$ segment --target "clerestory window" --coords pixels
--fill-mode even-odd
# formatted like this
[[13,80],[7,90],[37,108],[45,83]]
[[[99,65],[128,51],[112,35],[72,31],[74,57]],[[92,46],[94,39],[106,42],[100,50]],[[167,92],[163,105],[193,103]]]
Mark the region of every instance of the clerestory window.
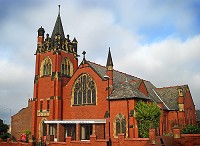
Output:
[[42,76],[46,76],[51,75],[52,71],[52,63],[50,58],[48,57],[46,57],[42,62],[40,70],[40,75]]
[[77,78],[74,84],[73,91],[73,100],[74,98],[73,103],[75,105],[81,105],[96,104],[96,87],[95,83],[93,79],[90,75],[86,74],[83,74]]
[[73,75],[73,66],[69,58],[64,58],[62,62],[61,69],[61,75],[64,75],[69,77]]

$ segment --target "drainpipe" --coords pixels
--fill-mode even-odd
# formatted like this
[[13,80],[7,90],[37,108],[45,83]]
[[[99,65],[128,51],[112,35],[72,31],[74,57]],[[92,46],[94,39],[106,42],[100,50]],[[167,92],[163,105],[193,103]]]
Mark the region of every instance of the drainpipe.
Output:
[[127,123],[128,125],[127,124],[128,128],[128,139],[129,137],[129,117],[130,119],[129,114],[129,101],[125,96],[125,98],[127,102],[127,115],[128,119]]

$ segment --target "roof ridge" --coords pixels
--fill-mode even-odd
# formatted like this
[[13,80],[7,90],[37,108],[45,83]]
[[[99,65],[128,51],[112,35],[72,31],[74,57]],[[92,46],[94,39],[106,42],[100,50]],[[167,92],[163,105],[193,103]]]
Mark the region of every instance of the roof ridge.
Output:
[[[113,70],[113,71],[123,74],[126,76],[131,76],[129,77],[137,78],[135,80],[142,80],[147,82],[151,82],[150,81],[143,79],[142,79],[139,77],[134,76],[124,72],[114,69]],[[87,60],[89,63],[92,63],[101,67],[102,67],[106,68],[107,67],[100,64]],[[133,81],[134,81],[134,80],[133,80]]]
[[169,88],[173,88],[177,87],[188,86],[187,84],[183,84],[185,85],[180,85],[168,86],[156,88],[157,89],[159,90]]
[[143,80],[141,78],[128,74],[118,70],[114,69],[113,70],[119,73],[121,73],[125,75],[130,76],[135,78]]
[[[118,70],[114,69],[112,70],[115,71],[119,73],[121,73],[125,75],[133,77],[138,79],[142,80],[146,81],[145,80],[135,76],[128,74]],[[106,67],[105,68],[107,67],[100,64],[94,63],[96,62],[88,61],[87,59],[88,62],[98,65],[102,67]],[[149,82],[149,81],[148,80],[148,82]]]
[[131,79],[127,81],[124,81],[120,82],[120,84],[124,84],[128,82],[128,83],[137,82],[141,81],[143,79],[134,79],[136,80]]
[[92,63],[99,66],[104,67],[106,68],[107,67],[100,64],[87,60],[87,62]]

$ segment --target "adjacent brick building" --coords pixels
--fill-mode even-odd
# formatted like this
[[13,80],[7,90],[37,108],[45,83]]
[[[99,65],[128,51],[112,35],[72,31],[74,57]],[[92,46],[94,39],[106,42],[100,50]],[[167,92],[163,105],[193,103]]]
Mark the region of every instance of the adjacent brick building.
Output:
[[13,138],[17,140],[19,140],[22,133],[24,133],[25,130],[30,130],[32,126],[32,115],[31,117],[32,113],[32,109],[31,105],[28,105],[28,107],[21,109],[18,113],[13,116],[12,116],[11,120],[11,124],[12,136],[14,136]]
[[151,82],[113,69],[113,62],[110,49],[109,48],[107,60],[105,60],[106,66],[97,64],[86,59],[86,51],[83,52],[83,59],[78,66],[78,41],[74,38],[71,42],[69,35],[65,36],[61,20],[60,13],[59,13],[51,36],[48,34],[45,36],[45,31],[42,27],[38,29],[38,37],[36,53],[35,75],[34,82],[34,91],[33,98],[29,100],[29,104],[28,109],[31,108],[31,121],[26,120],[26,124],[31,124],[31,126],[27,126],[19,121],[15,120],[18,117],[28,119],[26,114],[20,112],[12,117],[12,134],[18,138],[16,133],[23,132],[18,129],[31,130],[32,134],[38,139],[43,138],[56,141],[65,141],[65,137],[71,136],[73,140],[89,140],[91,134],[96,135],[98,139],[109,139],[113,140],[118,137],[118,133],[124,133],[126,138],[138,138],[138,132],[137,121],[135,117],[134,107],[139,100],[152,102],[156,102],[162,111],[162,115],[160,119],[160,126],[157,130],[159,135],[166,133],[171,133],[173,125],[178,125],[183,126],[187,124],[196,124],[195,113],[195,106],[192,99],[188,85],[175,86],[160,88],[155,87]]

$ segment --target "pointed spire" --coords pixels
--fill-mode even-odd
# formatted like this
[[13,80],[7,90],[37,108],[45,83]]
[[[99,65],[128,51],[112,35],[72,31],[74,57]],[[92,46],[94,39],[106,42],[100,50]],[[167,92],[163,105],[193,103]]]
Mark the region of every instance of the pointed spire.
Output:
[[78,43],[78,42],[74,36],[74,38],[72,42],[73,43]]
[[59,8],[57,19],[52,33],[51,38],[54,38],[54,36],[59,34],[61,39],[64,39],[65,37],[63,28],[61,19],[60,14],[60,4],[59,6],[58,4]]
[[109,49],[107,60],[106,68],[107,70],[106,71],[106,75],[109,76],[110,79],[109,80],[110,85],[111,89],[111,92],[113,90],[112,86],[113,88],[113,63],[111,55],[110,46]]
[[113,63],[110,50],[110,46],[109,48],[109,50],[108,54],[106,67],[108,67],[106,68],[110,67],[108,68],[113,67]]
[[60,16],[60,5],[58,5],[59,7],[58,16]]

